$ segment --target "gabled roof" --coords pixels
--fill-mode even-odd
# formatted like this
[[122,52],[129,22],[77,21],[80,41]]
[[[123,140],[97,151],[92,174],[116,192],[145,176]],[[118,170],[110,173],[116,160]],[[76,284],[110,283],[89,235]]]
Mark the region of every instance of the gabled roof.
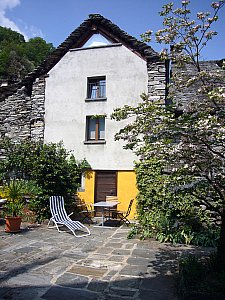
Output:
[[95,33],[99,33],[108,38],[115,43],[121,43],[128,48],[133,52],[137,54],[147,61],[156,60],[160,59],[158,53],[154,51],[151,47],[144,43],[139,41],[119,28],[118,26],[114,24],[109,20],[98,14],[91,14],[88,19],[84,21],[81,25],[70,34],[65,41],[61,44],[32,72],[27,75],[21,82],[5,87],[0,87],[0,100],[1,100],[8,96],[13,94],[17,89],[23,86],[27,87],[28,91],[29,91],[35,79],[42,75],[47,74],[60,60],[71,48],[78,48],[82,47],[89,38]]

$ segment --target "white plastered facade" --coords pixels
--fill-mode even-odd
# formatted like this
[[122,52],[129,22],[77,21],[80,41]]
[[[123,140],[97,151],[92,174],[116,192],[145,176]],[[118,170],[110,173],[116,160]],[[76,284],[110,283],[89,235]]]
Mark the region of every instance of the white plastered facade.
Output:
[[[74,49],[66,53],[62,58],[51,70],[46,78],[45,101],[45,127],[44,136],[45,142],[56,142],[63,141],[64,146],[68,149],[72,151],[77,159],[81,159],[86,158],[93,170],[133,170],[135,156],[131,151],[123,149],[123,142],[114,140],[115,134],[130,121],[128,120],[118,122],[109,118],[114,109],[126,105],[135,106],[140,100],[140,94],[147,91],[147,83],[148,79],[146,61],[121,44],[113,44],[107,46],[99,47]],[[85,144],[86,121],[86,117],[92,115],[106,115],[105,126],[105,144]],[[106,76],[106,101],[92,101],[86,102],[87,92],[87,78],[97,76]]]

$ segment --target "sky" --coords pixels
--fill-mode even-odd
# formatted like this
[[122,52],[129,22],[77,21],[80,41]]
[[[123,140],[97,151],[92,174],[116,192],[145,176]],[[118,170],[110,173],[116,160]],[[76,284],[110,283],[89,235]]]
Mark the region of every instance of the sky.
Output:
[[[87,18],[89,14],[97,13],[102,15],[120,27],[120,28],[140,40],[140,35],[149,29],[155,31],[162,28],[162,23],[163,19],[158,13],[161,9],[163,4],[173,1],[171,0],[78,0],[0,0],[0,25],[17,31],[21,33],[28,39],[36,36],[40,36],[56,47],[64,41],[72,31],[78,27]],[[220,12],[220,16],[213,29],[219,32],[213,40],[209,42],[206,49],[203,53],[202,59],[209,60],[225,58],[225,6]],[[212,0],[191,0],[191,8],[195,16],[197,12],[204,11],[211,11],[210,5]],[[157,51],[161,51],[164,46],[157,44],[154,41],[149,44]],[[173,0],[177,8],[181,2],[180,0]]]

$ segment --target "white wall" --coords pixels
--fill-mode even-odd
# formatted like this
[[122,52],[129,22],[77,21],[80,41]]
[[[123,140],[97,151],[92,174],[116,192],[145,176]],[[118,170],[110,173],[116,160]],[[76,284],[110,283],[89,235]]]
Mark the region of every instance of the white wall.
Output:
[[[147,71],[146,62],[121,44],[107,47],[74,50],[67,53],[53,69],[49,72],[49,76],[46,80],[45,119],[45,132],[44,137],[46,142],[57,142],[62,141],[67,149],[73,151],[77,159],[81,159],[86,158],[93,169],[108,170],[132,170],[135,157],[131,151],[122,149],[123,141],[114,141],[114,135],[128,121],[117,122],[109,119],[114,107],[121,107],[126,104],[133,105],[140,100],[140,94],[147,91]],[[105,134],[106,144],[90,145],[84,145],[85,135],[85,124],[87,115],[101,115],[106,114]],[[106,91],[107,101],[103,102],[84,102],[87,95],[87,77],[93,76],[106,76]]]

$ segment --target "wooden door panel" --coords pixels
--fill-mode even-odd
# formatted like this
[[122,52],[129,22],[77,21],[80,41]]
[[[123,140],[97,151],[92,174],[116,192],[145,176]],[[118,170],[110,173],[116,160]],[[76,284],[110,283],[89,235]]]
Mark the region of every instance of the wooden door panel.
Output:
[[117,175],[116,171],[97,171],[96,174],[95,198],[95,202],[104,201],[105,201],[105,197],[108,195],[116,195],[117,193],[117,185],[116,183],[117,179]]
[[[97,202],[104,201],[106,200],[106,196],[113,195],[117,195],[117,172],[115,171],[96,171],[95,190],[95,203]],[[97,215],[99,215],[99,210],[95,210],[97,211]]]

